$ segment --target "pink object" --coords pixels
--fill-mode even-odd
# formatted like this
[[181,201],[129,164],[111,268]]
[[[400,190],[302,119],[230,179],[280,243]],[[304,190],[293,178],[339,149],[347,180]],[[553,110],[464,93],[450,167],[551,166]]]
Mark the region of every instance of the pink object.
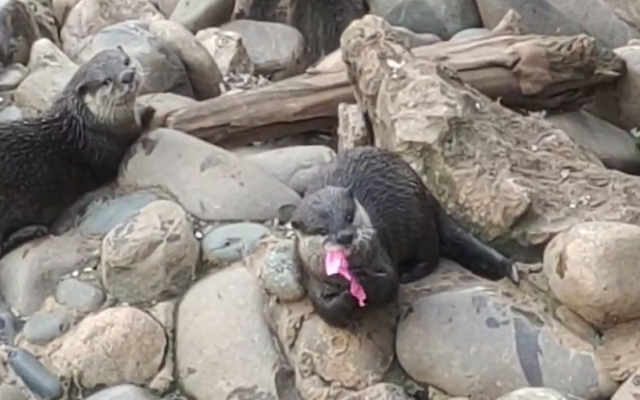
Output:
[[343,250],[339,249],[326,250],[325,263],[325,267],[327,275],[332,275],[339,274],[345,278],[346,280],[350,282],[350,294],[357,299],[360,307],[364,307],[365,305],[366,294],[363,288],[350,273],[349,268],[348,261]]

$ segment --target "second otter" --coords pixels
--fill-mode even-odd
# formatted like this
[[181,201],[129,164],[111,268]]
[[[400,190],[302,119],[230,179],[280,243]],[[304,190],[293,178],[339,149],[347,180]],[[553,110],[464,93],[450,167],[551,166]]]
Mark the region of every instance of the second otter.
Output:
[[25,242],[47,233],[51,225],[62,212],[86,193],[102,186],[115,179],[120,165],[126,152],[142,132],[154,115],[153,108],[147,108],[141,114],[136,113],[135,104],[141,77],[122,47],[102,51],[80,67],[48,111],[37,117],[22,120],[0,123],[0,251],[2,255]]
[[295,253],[309,297],[317,313],[328,323],[335,326],[346,326],[359,308],[356,299],[349,293],[347,281],[339,275],[326,276],[324,258],[328,247],[340,247],[346,252],[350,271],[363,288],[367,298],[366,307],[385,305],[393,301],[398,291],[399,283],[417,280],[429,274],[436,267],[440,257],[450,258],[477,274],[493,280],[501,279],[506,276],[517,283],[519,279],[517,271],[511,261],[464,230],[440,205],[411,166],[394,153],[373,147],[359,147],[341,153],[332,164],[328,165],[316,182],[308,189],[300,204],[291,213],[291,224],[295,232]]

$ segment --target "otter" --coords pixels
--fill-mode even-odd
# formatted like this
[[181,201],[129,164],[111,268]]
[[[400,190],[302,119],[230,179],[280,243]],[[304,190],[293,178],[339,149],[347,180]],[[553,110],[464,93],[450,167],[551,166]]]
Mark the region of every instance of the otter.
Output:
[[507,277],[517,284],[520,278],[513,262],[469,233],[447,213],[411,166],[395,153],[378,148],[365,146],[344,151],[330,164],[326,165],[309,187],[298,205],[287,205],[280,209],[282,217],[288,220],[294,232],[294,255],[301,272],[302,283],[317,314],[331,326],[345,327],[360,308],[355,298],[349,293],[347,281],[339,275],[326,276],[324,258],[328,248],[341,248],[346,254],[351,274],[364,289],[367,300],[364,309],[386,305],[395,300],[400,284],[422,279],[433,271],[441,256],[455,261],[474,273],[494,281]]
[[31,240],[49,233],[50,228],[59,215],[74,203],[84,194],[99,188],[115,179],[122,161],[127,151],[147,127],[156,112],[152,107],[136,110],[136,100],[142,77],[121,46],[98,53],[78,69],[48,110],[35,117],[0,123],[0,256]]

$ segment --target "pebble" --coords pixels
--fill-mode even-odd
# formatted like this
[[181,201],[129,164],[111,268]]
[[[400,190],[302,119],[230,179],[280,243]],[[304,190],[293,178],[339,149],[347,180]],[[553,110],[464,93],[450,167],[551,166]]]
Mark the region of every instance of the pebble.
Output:
[[130,384],[124,384],[101,390],[86,398],[86,400],[159,400],[161,399],[144,389]]
[[62,385],[57,376],[46,368],[35,356],[26,350],[14,347],[9,350],[7,356],[8,364],[14,372],[22,381],[29,390],[40,398],[45,400],[58,398],[62,395],[63,391]]
[[92,312],[96,311],[104,304],[106,297],[103,291],[99,288],[89,283],[73,278],[66,278],[59,283],[56,292],[56,301],[60,304],[77,310],[83,312]]
[[73,317],[69,311],[62,309],[50,312],[39,312],[30,317],[24,326],[22,331],[27,341],[32,344],[40,345],[44,345],[61,336],[69,330],[73,322]]
[[202,240],[202,245],[203,259],[209,262],[214,263],[220,262],[227,263],[238,261],[242,259],[253,252],[258,241],[262,238],[269,234],[269,229],[262,225],[253,223],[235,223],[221,226],[206,234]]

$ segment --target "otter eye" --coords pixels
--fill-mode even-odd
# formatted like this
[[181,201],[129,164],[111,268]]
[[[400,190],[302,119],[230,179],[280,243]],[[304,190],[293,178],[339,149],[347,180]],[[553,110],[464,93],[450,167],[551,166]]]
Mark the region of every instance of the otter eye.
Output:
[[102,81],[102,83],[105,87],[106,86],[110,85],[112,83],[112,79],[111,78],[107,78]]
[[354,219],[354,213],[348,213],[345,218],[345,222],[349,224],[353,223]]

